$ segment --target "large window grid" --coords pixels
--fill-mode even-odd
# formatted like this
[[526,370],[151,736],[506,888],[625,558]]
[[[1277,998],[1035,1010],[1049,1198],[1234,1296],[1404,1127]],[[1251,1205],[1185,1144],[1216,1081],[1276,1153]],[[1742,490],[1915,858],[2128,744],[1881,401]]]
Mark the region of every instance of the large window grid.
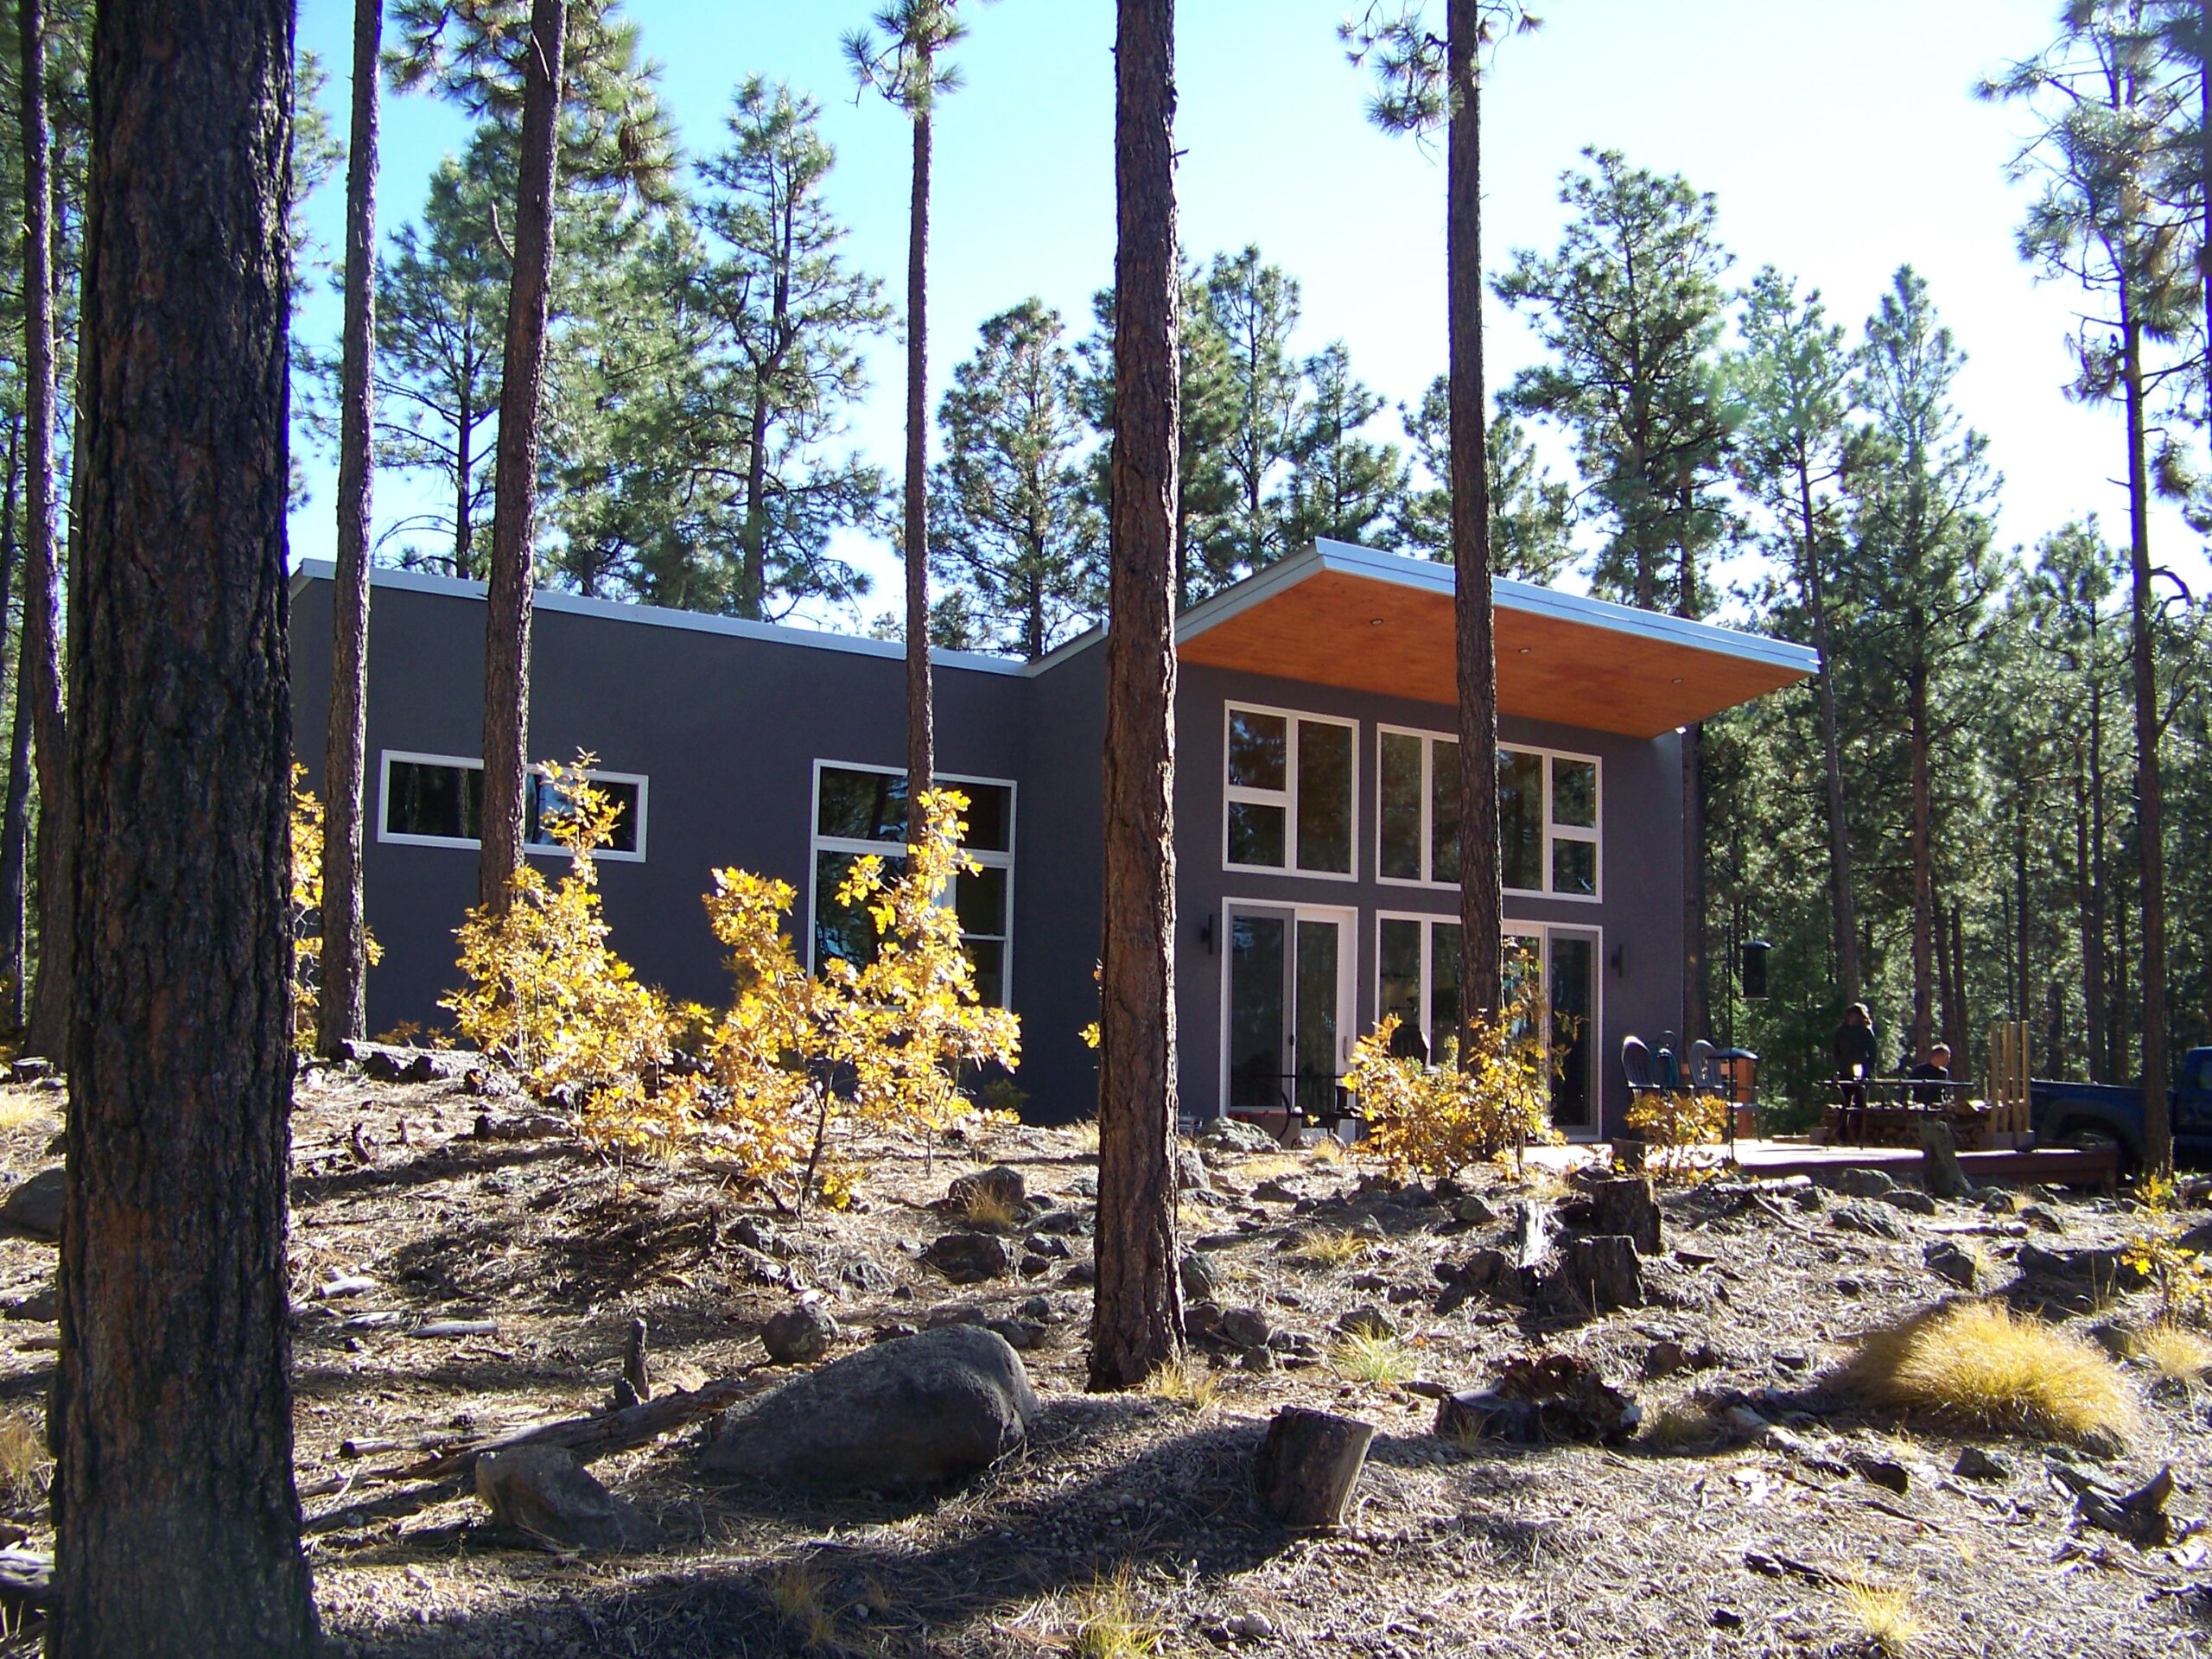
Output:
[[[1601,767],[1596,756],[1501,744],[1498,774],[1502,878],[1508,893],[1594,902],[1601,897]],[[1385,885],[1455,888],[1459,883],[1458,741],[1448,734],[1382,725],[1377,736],[1377,880]]]
[[[380,757],[378,840],[389,843],[474,849],[480,848],[483,762],[479,758],[387,750]],[[594,768],[583,775],[606,793],[619,810],[612,842],[594,855],[600,861],[642,862],[645,858],[649,779],[645,775]],[[566,857],[566,850],[545,831],[545,821],[561,804],[560,791],[535,768],[526,779],[524,851],[531,855]]]
[[[811,970],[831,957],[858,962],[874,950],[877,934],[865,911],[837,904],[836,893],[857,856],[879,855],[893,876],[904,864],[907,793],[903,769],[819,760],[815,767],[807,958]],[[1011,930],[1015,784],[1008,780],[938,772],[937,785],[958,789],[969,798],[964,850],[980,868],[957,874],[950,901],[960,919],[963,940],[974,969],[979,997],[987,1005],[1006,1007],[1011,980]]]
[[1249,704],[1229,703],[1224,709],[1224,868],[1232,870],[1283,873],[1344,880],[1356,880],[1358,723],[1351,720]]

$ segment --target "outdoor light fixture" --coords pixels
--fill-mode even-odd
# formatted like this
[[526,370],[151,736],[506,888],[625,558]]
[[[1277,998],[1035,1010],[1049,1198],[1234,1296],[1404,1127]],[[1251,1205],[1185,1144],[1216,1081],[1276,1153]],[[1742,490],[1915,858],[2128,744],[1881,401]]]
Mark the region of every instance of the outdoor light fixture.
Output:
[[1380,617],[1371,618],[1370,626],[1377,627],[1384,626],[1384,619]]
[[1524,645],[1518,648],[1518,654],[1523,656],[1532,654],[1533,648]]
[[1683,677],[1673,677],[1672,683],[1675,685],[1681,685],[1683,683]]
[[1208,912],[1199,928],[1199,936],[1210,956],[1215,954],[1215,918],[1213,912]]
[[1625,978],[1625,943],[1617,945],[1611,954],[1610,963],[1618,977]]

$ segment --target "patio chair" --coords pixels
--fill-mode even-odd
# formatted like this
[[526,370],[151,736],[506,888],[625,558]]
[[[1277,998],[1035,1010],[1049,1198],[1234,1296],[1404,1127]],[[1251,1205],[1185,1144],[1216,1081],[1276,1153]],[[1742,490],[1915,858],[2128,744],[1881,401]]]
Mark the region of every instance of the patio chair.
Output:
[[1621,1062],[1631,1096],[1655,1091],[1657,1086],[1654,1081],[1650,1052],[1647,1046],[1637,1036],[1630,1034],[1624,1038],[1621,1051]]
[[1699,1094],[1719,1095],[1726,1092],[1717,1058],[1718,1051],[1709,1040],[1700,1039],[1691,1044],[1687,1055],[1687,1082],[1692,1091]]

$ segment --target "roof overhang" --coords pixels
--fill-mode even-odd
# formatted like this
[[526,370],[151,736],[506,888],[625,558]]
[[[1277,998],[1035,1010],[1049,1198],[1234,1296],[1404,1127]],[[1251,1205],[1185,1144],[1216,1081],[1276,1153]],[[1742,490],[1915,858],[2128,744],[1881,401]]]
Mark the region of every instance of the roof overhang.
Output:
[[[1799,681],[1818,671],[1818,653],[1802,645],[1501,578],[1494,583],[1500,714],[1649,739]],[[1190,610],[1177,624],[1181,661],[1452,706],[1458,702],[1452,566],[1324,540]]]

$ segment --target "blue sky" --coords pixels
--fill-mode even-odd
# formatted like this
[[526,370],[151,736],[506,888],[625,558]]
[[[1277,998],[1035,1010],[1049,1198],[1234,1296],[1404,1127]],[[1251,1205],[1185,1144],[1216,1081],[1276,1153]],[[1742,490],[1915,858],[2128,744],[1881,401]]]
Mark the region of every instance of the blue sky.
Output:
[[[2002,173],[2027,130],[2026,111],[1974,101],[1976,79],[2048,40],[2057,0],[1553,0],[1542,31],[1504,43],[1485,92],[1485,264],[1496,270],[1513,247],[1553,245],[1562,221],[1557,181],[1585,146],[1611,147],[1715,194],[1738,283],[1770,262],[1822,289],[1833,314],[1854,331],[1900,262],[1916,265],[1970,359],[1959,396],[2005,476],[1999,534],[2021,543],[2094,510],[2112,536],[2125,533],[2124,456],[2118,415],[2063,399],[2076,293],[2033,281],[2012,246],[2024,195]],[[1413,400],[1443,365],[1444,308],[1441,158],[1364,124],[1365,80],[1345,64],[1334,32],[1346,0],[1183,0],[1179,30],[1181,235],[1196,256],[1254,242],[1304,284],[1303,351],[1344,340],[1357,374],[1395,402]],[[1112,261],[1111,0],[1004,0],[977,9],[960,56],[968,85],[938,114],[931,290],[931,405],[986,316],[1037,294],[1082,330]],[[718,149],[731,88],[755,72],[816,95],[839,156],[832,200],[851,228],[850,257],[899,289],[904,274],[908,149],[906,124],[877,99],[856,104],[837,41],[870,10],[858,0],[629,0],[688,155]],[[386,96],[379,215],[386,230],[417,212],[434,162],[465,142],[459,114],[423,96]],[[874,393],[855,423],[855,445],[895,472],[903,439],[899,348],[887,340],[874,353]],[[352,0],[304,0],[300,35],[331,71],[325,101],[343,131]],[[290,526],[295,555],[327,557],[334,540],[328,457],[303,455],[311,495]],[[1486,333],[1493,385],[1535,354],[1529,335],[1492,302]],[[2170,513],[2158,520],[2153,552],[2204,589],[2209,567],[2195,541]],[[379,527],[407,513],[419,487],[389,474],[377,481]],[[326,247],[341,241],[342,186],[333,183],[309,211]],[[335,340],[336,297],[316,296],[301,324],[314,340]],[[843,550],[887,581],[894,567],[880,549]]]

